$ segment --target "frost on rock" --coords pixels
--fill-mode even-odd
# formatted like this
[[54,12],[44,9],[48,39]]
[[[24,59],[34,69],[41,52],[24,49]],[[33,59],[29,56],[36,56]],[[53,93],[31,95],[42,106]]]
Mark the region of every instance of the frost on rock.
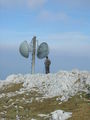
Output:
[[[74,96],[77,92],[82,91],[87,91],[86,84],[90,85],[90,73],[88,71],[84,71],[74,70],[70,72],[65,71],[61,71],[57,73],[53,74],[37,74],[33,75],[29,74],[25,75],[20,75],[22,74],[8,76],[6,80],[2,81],[0,81],[0,88],[4,86],[4,85],[8,85],[14,83],[23,83],[23,87],[20,90],[15,93],[11,94],[10,92],[8,95],[8,96],[13,95],[19,94],[23,94],[24,92],[35,91],[41,94],[42,94],[43,99],[44,98],[50,98],[58,96],[60,96],[59,100],[63,101],[67,101],[70,96]],[[0,95],[1,98],[4,95]]]
[[51,113],[51,119],[49,120],[66,120],[71,117],[72,113],[70,112],[65,112],[61,110],[56,110],[58,111],[55,111]]

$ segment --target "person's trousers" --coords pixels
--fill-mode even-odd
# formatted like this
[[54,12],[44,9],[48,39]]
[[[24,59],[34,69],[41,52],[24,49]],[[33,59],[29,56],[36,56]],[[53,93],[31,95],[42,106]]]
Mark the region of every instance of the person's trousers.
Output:
[[46,74],[50,73],[50,70],[48,66],[46,67],[45,68],[45,72]]

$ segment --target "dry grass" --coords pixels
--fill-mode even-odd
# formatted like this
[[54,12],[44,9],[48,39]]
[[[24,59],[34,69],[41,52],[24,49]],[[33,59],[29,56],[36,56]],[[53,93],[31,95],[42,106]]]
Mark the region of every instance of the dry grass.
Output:
[[20,83],[16,84],[4,85],[2,89],[0,89],[0,95],[2,93],[6,93],[18,91],[21,89],[19,88],[22,88],[23,83]]
[[[49,114],[54,111],[59,109],[64,110],[68,112],[72,112],[72,117],[68,120],[90,120],[90,101],[86,101],[88,100],[85,95],[85,93],[82,93],[82,98],[80,97],[80,93],[79,93],[75,96],[71,98],[66,102],[62,102],[64,103],[60,104],[59,105],[60,101],[56,101],[56,99],[57,97],[49,99],[45,99],[41,100],[41,97],[43,96],[35,91],[31,91],[31,92],[20,94],[22,95],[17,95],[13,97],[7,98],[9,97],[6,97],[0,98],[0,119],[3,118],[5,118],[5,120],[16,120],[16,116],[17,114],[20,118],[20,120],[31,120],[31,118],[34,118],[38,120],[49,120],[49,118],[42,118],[37,114]],[[1,93],[5,93],[18,91],[22,86],[22,84],[13,84],[15,85],[6,86],[8,87],[1,91]],[[39,98],[40,100],[38,100]]]

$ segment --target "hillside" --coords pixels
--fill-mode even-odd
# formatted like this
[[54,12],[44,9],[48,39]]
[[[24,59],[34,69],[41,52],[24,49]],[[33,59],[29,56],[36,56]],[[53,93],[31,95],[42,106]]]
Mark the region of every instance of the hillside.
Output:
[[89,97],[90,89],[90,72],[86,71],[85,71],[74,70],[70,72],[64,71],[57,72],[59,73],[44,75],[46,74],[37,74],[33,75],[29,74],[25,75],[19,74],[15,75],[11,75],[6,78],[6,80],[2,81],[1,79],[0,84],[0,120],[67,120],[65,119],[72,120],[90,120],[90,95]]

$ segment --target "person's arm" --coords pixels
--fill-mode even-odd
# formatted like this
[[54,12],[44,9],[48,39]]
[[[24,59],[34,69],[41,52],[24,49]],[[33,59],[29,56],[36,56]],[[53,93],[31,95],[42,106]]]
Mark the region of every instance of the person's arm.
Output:
[[50,63],[51,65],[51,60]]
[[49,64],[50,66],[51,62],[49,59]]

